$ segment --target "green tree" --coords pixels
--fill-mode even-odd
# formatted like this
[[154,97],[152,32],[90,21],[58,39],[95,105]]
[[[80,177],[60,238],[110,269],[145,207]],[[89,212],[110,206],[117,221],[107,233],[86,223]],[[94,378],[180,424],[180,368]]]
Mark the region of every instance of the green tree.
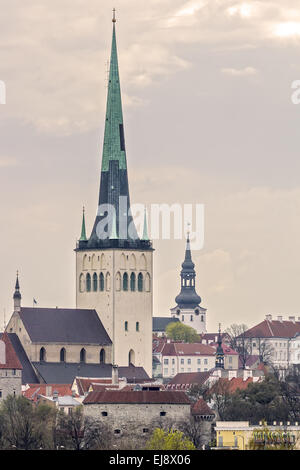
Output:
[[272,432],[267,426],[265,422],[263,429],[258,428],[253,430],[252,436],[248,444],[248,450],[292,450],[295,448],[296,442],[290,434],[291,433],[287,432],[278,429]]
[[187,343],[199,342],[200,338],[195,329],[192,328],[179,322],[172,322],[167,325],[166,330],[167,337],[175,341],[183,341]]
[[160,428],[156,428],[153,433],[146,445],[146,450],[194,450],[196,449],[193,443],[189,439],[184,436],[183,432],[176,430],[171,430],[165,431]]

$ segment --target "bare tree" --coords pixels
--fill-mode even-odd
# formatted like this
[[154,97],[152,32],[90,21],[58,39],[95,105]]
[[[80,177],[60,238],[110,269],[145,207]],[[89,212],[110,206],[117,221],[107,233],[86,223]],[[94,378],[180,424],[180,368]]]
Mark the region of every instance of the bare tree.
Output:
[[247,337],[246,333],[249,328],[244,324],[239,325],[237,324],[232,324],[226,331],[230,338],[230,344],[231,348],[238,352],[240,361],[244,370],[246,368],[246,364],[248,359],[251,354],[251,340]]
[[265,365],[272,365],[273,361],[272,359],[274,353],[274,349],[270,342],[269,342],[262,338],[258,338],[258,346],[259,356],[260,362],[261,362]]
[[214,383],[210,390],[210,397],[213,405],[213,409],[216,411],[218,416],[220,420],[225,420],[225,413],[230,402],[231,402],[230,385],[229,380],[220,378],[216,383]]
[[59,447],[63,447],[69,449],[78,450],[99,449],[107,446],[110,434],[107,428],[103,423],[83,414],[82,407],[78,407],[68,415],[62,412],[59,413],[57,422],[56,439]]

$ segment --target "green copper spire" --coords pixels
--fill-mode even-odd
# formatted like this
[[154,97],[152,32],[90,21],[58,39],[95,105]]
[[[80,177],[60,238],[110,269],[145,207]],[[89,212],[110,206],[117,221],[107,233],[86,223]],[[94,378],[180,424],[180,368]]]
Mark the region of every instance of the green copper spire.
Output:
[[117,51],[115,25],[116,20],[114,11],[113,22],[113,30],[109,77],[107,101],[105,129],[103,148],[102,167],[102,171],[109,171],[109,160],[115,160],[119,161],[119,169],[127,170],[123,121],[123,119],[120,84],[119,75]]
[[80,241],[87,241],[86,231],[85,220],[85,209],[83,206],[83,212],[82,223],[81,236],[79,240]]
[[146,210],[145,208],[144,215],[144,222],[143,233],[142,240],[147,240],[148,242],[149,238],[148,233],[147,221]]

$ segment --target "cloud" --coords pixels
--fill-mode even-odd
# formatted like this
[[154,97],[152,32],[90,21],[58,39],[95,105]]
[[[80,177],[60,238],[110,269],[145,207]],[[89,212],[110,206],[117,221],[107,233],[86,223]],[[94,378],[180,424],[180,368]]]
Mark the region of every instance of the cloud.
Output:
[[243,76],[248,76],[255,75],[259,72],[253,67],[252,67],[249,66],[241,69],[229,68],[224,68],[220,71],[224,74],[238,77]]

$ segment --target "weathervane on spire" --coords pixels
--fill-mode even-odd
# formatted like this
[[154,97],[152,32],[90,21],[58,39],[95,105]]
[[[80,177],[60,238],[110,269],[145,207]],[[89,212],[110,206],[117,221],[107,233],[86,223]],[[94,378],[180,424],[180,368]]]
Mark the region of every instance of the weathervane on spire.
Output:
[[112,22],[115,23],[116,23],[116,19],[115,14],[116,11],[114,7],[113,10],[113,17]]

